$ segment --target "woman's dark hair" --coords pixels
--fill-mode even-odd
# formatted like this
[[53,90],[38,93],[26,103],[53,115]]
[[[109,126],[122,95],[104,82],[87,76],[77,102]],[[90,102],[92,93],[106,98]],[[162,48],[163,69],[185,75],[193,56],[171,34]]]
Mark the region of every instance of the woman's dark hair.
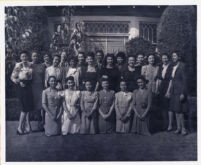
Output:
[[143,55],[144,58],[145,54],[142,52],[138,52],[137,54],[136,52],[136,57],[137,59],[139,55]]
[[68,60],[67,60],[69,64],[72,59],[77,65],[78,60],[75,56],[69,56]]
[[176,53],[179,58],[180,59],[181,59],[181,55],[180,51],[176,50],[171,52],[171,57],[173,53]]
[[34,52],[35,53],[38,55],[39,54],[38,51],[33,50],[31,53],[31,56]]
[[97,49],[96,54],[99,53],[100,53],[103,59],[104,55],[104,54],[102,50],[98,50]]
[[125,82],[127,84],[126,78],[125,80],[123,77],[121,77],[119,83],[120,85],[121,82]]
[[53,78],[57,81],[56,77],[54,76],[49,76],[48,79],[47,84],[48,88],[50,86],[49,82],[51,78]]
[[109,83],[109,77],[106,75],[102,75],[101,80],[100,79],[101,83],[104,81],[108,81]]
[[89,52],[86,56],[87,57],[85,58],[90,57],[93,59],[94,59],[94,55],[95,56],[93,52]]
[[141,75],[137,77],[136,81],[140,79],[143,80],[146,85],[149,81],[145,79],[145,77]]
[[56,54],[53,56],[53,60],[55,57],[58,57],[60,61],[60,56]]
[[[81,54],[85,57],[85,53],[83,51],[79,51],[78,54],[78,55]],[[77,55],[77,57],[78,57],[78,56]]]
[[116,59],[114,55],[115,54],[110,54],[108,53],[105,57],[103,63],[104,67],[108,66],[107,65],[107,58],[110,57],[113,59],[113,65],[114,67],[116,63]]
[[170,56],[166,53],[162,53],[161,56],[162,59],[162,56],[166,56],[169,60],[170,58]]
[[123,63],[125,63],[126,59],[126,54],[123,52],[118,52],[116,56],[116,58],[121,57],[123,59]]
[[66,78],[65,81],[66,82],[68,82],[70,80],[74,82],[74,77],[72,76],[70,76]]
[[22,51],[19,53],[21,57],[21,54],[26,54],[28,57],[29,55],[28,51],[22,50],[24,51]]

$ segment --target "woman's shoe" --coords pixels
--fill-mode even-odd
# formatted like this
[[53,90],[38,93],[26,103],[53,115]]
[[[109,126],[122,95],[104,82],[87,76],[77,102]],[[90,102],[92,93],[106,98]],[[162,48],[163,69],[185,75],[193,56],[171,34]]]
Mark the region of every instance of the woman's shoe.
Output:
[[169,132],[172,131],[172,127],[168,127],[169,128],[165,131]]
[[181,131],[181,134],[184,136],[188,134],[186,130],[185,129]]
[[178,129],[173,133],[178,134],[182,131],[179,129]]
[[18,129],[16,133],[18,134],[16,135],[24,135],[24,133],[19,131]]

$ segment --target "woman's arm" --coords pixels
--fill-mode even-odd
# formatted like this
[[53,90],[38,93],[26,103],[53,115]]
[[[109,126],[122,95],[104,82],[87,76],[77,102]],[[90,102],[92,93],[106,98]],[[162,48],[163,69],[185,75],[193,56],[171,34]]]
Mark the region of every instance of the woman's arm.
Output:
[[136,100],[135,102],[136,99],[135,94],[136,96],[136,91],[134,91],[133,96],[133,97],[132,101],[131,106],[134,111],[135,115],[137,115],[137,117],[141,118],[141,117],[138,112],[136,108]]
[[152,94],[153,93],[149,92],[148,97],[148,105],[145,111],[142,115],[142,119],[143,118],[147,115],[150,110],[152,102]]
[[98,95],[96,95],[95,101],[93,106],[92,109],[91,113],[88,115],[92,115],[95,111],[97,109],[98,103]]
[[50,111],[47,105],[47,96],[45,91],[43,91],[42,96],[42,107],[45,111],[45,112],[49,114],[49,116],[53,119],[55,119],[53,115]]
[[19,69],[17,65],[19,64],[16,64],[11,75],[11,81],[15,83],[16,84],[17,84],[21,81],[18,79],[19,72]]
[[119,118],[120,120],[122,116],[119,110],[118,99],[117,101],[117,96],[116,94],[115,101],[115,108],[118,120]]
[[65,98],[63,101],[63,108],[64,110],[67,114],[69,119],[71,120],[72,118],[72,116],[68,110],[66,105]]

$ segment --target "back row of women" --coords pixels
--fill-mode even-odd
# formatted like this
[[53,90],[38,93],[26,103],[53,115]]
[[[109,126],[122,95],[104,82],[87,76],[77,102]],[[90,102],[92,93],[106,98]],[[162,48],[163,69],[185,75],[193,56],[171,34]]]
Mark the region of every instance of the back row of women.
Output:
[[[186,110],[185,106],[187,101],[185,66],[180,60],[180,54],[176,51],[171,53],[171,61],[168,54],[161,54],[161,60],[157,65],[154,53],[147,55],[147,64],[145,61],[145,57],[141,52],[135,56],[126,56],[123,52],[119,52],[116,56],[112,54],[104,55],[102,51],[98,51],[94,54],[90,53],[86,55],[80,51],[77,57],[67,57],[66,52],[62,52],[60,56],[54,55],[51,63],[50,56],[44,54],[44,63],[39,63],[39,56],[37,52],[32,52],[31,58],[33,62],[29,62],[27,52],[22,52],[20,55],[21,62],[16,64],[10,79],[15,83],[18,90],[18,97],[22,105],[22,111],[21,111],[17,133],[21,135],[32,132],[29,117],[29,113],[33,110],[33,112],[38,114],[38,124],[40,130],[44,126],[46,136],[62,134],[63,135],[79,133],[87,134],[106,133],[116,132],[123,133],[131,132],[146,135],[150,135],[150,115],[155,107],[160,107],[159,111],[162,115],[163,126],[163,130],[173,131],[173,121],[174,113],[176,116],[177,129],[173,133],[186,135],[187,133],[184,122],[184,113]],[[168,117],[168,123],[166,119],[166,114]],[[42,115],[42,123],[40,118]]]

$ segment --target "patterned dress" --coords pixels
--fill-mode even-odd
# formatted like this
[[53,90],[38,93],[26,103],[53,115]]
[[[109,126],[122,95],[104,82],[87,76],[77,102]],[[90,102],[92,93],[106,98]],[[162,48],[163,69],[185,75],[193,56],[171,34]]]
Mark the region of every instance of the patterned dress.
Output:
[[142,67],[141,73],[145,78],[145,79],[149,81],[148,84],[148,89],[149,89],[154,93],[156,93],[156,81],[158,73],[159,68],[158,66],[146,65]]
[[[90,93],[87,91],[82,91],[81,98],[81,108],[82,112],[81,123],[81,128],[80,133],[85,134],[95,134],[97,131],[97,122],[96,124],[97,118],[97,111],[95,110],[93,113],[92,112],[92,109],[95,109],[97,108],[98,97],[97,92]],[[88,116],[84,115],[85,112],[88,113],[92,113],[91,115],[92,116],[86,117]]]
[[[150,90],[146,89],[141,90],[137,89],[133,91],[133,105],[137,112],[141,115],[145,112],[147,107],[151,104],[152,98],[152,96]],[[149,126],[149,122],[150,116],[149,111],[146,116],[142,119],[140,119],[135,113],[132,126],[132,132],[135,133],[145,135],[150,135]]]
[[52,119],[52,118],[46,111],[45,116],[45,127],[44,125],[45,130],[45,134],[48,136],[59,135],[61,132],[61,119],[59,115],[61,112],[61,98],[57,90],[52,90],[51,88],[47,88],[47,89],[43,91],[42,98],[42,103],[46,105],[51,113],[54,117],[56,119]]
[[[115,94],[114,91],[110,90],[111,91],[105,91],[101,90],[99,93],[99,111],[100,111],[104,114],[108,114],[110,110],[111,106],[113,106],[115,98]],[[99,127],[99,133],[111,133],[115,131],[115,116],[113,111],[110,116],[106,119],[104,119],[101,115],[100,113],[99,116],[98,123]]]
[[71,115],[77,115],[72,119],[70,119],[66,111],[64,109],[62,116],[62,134],[65,135],[70,134],[74,134],[79,133],[80,129],[81,120],[80,119],[80,115],[78,111],[79,109],[79,103],[80,95],[80,91],[71,91],[68,89],[67,88],[64,92],[64,102],[66,105],[67,109]]
[[121,120],[120,118],[129,112],[127,111],[130,110],[132,102],[132,93],[130,92],[126,92],[126,93],[121,91],[115,94],[115,102],[116,118],[116,132],[123,133],[128,133],[130,130],[130,124],[131,120],[130,115],[131,111],[128,115],[129,117],[125,120]]

